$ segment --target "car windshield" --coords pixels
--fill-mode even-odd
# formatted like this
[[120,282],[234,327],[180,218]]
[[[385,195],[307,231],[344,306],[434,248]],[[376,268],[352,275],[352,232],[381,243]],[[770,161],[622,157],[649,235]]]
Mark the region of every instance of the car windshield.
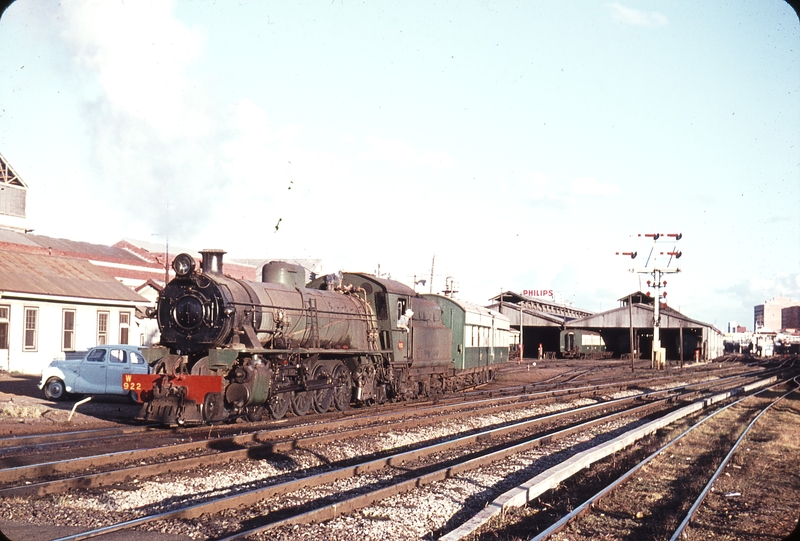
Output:
[[94,362],[103,362],[105,359],[106,351],[103,349],[93,349],[87,357],[87,361]]

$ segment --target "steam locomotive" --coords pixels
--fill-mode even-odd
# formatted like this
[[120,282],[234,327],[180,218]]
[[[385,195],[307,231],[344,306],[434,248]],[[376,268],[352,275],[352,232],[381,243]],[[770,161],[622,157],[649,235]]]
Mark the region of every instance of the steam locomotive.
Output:
[[508,343],[499,327],[496,340],[485,338],[481,352],[469,356],[479,361],[465,363],[453,357],[481,344],[454,344],[452,322],[465,320],[449,317],[450,328],[443,322],[442,309],[436,301],[424,298],[408,286],[392,280],[361,273],[341,273],[319,277],[305,284],[305,268],[284,262],[270,262],[262,268],[262,282],[235,279],[222,273],[222,250],[202,250],[199,270],[191,254],[179,254],[171,264],[176,276],[165,287],[150,315],[157,318],[161,334],[160,344],[143,352],[154,373],[124,375],[122,384],[143,404],[137,420],[172,425],[211,423],[241,418],[256,422],[266,414],[280,420],[290,411],[299,416],[314,410],[319,413],[452,391],[486,382],[493,377],[494,365],[507,360]]

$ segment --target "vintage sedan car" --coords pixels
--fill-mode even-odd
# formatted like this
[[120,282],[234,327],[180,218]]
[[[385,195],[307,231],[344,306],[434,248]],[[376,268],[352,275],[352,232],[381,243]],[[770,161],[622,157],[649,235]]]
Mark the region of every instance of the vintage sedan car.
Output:
[[141,353],[141,348],[130,345],[102,345],[91,348],[82,358],[52,361],[48,367],[43,370],[41,380],[38,386],[48,399],[56,401],[65,399],[71,394],[96,395],[129,395],[134,402],[138,399],[136,392],[123,388],[123,375],[127,373],[148,374],[151,369]]

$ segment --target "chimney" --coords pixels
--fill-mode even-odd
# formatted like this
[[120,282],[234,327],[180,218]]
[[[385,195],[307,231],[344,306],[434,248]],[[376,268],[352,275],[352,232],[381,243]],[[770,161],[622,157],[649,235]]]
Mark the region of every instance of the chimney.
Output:
[[203,273],[207,273],[212,272],[222,274],[223,270],[223,256],[226,252],[220,249],[206,249],[199,251],[202,257],[201,268]]

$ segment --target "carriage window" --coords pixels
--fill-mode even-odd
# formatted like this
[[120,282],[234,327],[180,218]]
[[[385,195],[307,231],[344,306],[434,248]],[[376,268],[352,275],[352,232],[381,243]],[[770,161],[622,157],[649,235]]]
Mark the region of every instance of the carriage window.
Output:
[[124,350],[110,350],[110,361],[118,363],[126,363],[126,356]]

